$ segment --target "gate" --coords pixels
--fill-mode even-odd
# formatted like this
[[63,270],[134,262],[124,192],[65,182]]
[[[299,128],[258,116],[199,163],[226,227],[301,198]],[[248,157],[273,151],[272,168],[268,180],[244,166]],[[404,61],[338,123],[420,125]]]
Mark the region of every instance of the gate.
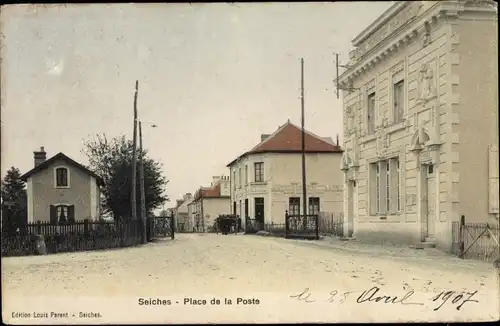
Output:
[[499,259],[499,251],[500,247],[499,242],[499,231],[500,229],[499,224],[493,223],[466,223],[464,214],[461,218],[458,230],[459,251],[458,253],[460,258],[465,259],[477,259],[489,262],[494,261]]
[[170,216],[164,216],[152,217],[148,218],[147,237],[149,243],[155,239],[165,238],[169,237],[174,240],[175,235],[174,222],[174,218],[173,214]]
[[290,215],[287,210],[285,213],[285,238],[312,239],[319,239],[319,231],[318,214],[314,214],[302,215],[298,214]]

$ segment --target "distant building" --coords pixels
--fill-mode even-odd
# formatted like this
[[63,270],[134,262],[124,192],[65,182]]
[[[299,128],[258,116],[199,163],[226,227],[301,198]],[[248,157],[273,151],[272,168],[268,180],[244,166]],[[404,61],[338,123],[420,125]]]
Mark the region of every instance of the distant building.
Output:
[[214,225],[215,219],[221,214],[230,214],[230,178],[227,176],[214,176],[213,181],[210,187],[203,187],[195,192],[193,201],[188,206],[188,212],[192,217],[192,221],[195,231],[200,232],[208,232]]
[[485,222],[498,219],[499,207],[498,166],[498,50],[498,23],[496,3],[492,1],[398,1],[354,39],[347,70],[340,76],[340,85],[344,92],[344,129],[345,151],[341,167],[345,174],[345,230],[360,239],[434,245],[449,250],[452,244],[452,222],[458,222],[463,214],[470,222]]
[[58,154],[47,160],[45,150],[42,146],[39,151],[34,152],[34,168],[23,175],[21,179],[27,183],[28,217],[28,222],[43,221],[49,221],[55,223],[63,223],[87,219],[98,220],[100,213],[100,187],[103,183],[101,178],[85,167],[62,153]]
[[192,193],[186,193],[183,197],[183,199],[176,200],[176,206],[173,208],[173,212],[178,233],[179,232],[183,232],[192,230],[192,225],[189,214],[188,210],[188,206],[193,199]]
[[302,214],[302,205],[308,205],[308,214],[314,214],[320,211],[333,212],[343,212],[343,175],[339,168],[343,151],[337,140],[336,144],[329,138],[318,136],[308,131],[305,132],[307,203],[303,203],[302,186],[302,172],[301,129],[289,121],[271,134],[262,134],[260,143],[250,150],[243,153],[228,164],[232,178],[231,197],[232,213],[241,216],[243,228],[247,219],[257,220],[262,223],[285,223],[285,211],[288,210],[290,214]]

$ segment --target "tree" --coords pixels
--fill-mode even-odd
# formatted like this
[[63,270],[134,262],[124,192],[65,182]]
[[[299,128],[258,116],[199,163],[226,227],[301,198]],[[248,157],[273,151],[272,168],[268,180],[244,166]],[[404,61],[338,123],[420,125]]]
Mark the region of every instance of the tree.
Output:
[[[131,218],[131,197],[133,146],[133,142],[121,136],[110,139],[104,134],[97,134],[94,138],[83,142],[85,147],[83,152],[87,157],[89,161],[89,168],[102,178],[104,183],[102,189],[104,209],[111,211],[116,219],[127,219]],[[143,157],[144,165],[144,181],[146,208],[147,217],[156,209],[169,200],[163,192],[169,181],[162,174],[162,164],[148,157],[146,149],[141,152],[138,148],[137,153],[138,163],[140,157]],[[137,216],[140,216],[140,180],[138,176],[136,187]],[[137,176],[139,175],[139,164],[137,164]]]
[[10,167],[1,183],[2,213],[2,228],[9,230],[16,230],[17,228],[21,228],[27,224],[27,193],[25,188],[25,184],[21,179],[21,174],[18,168]]

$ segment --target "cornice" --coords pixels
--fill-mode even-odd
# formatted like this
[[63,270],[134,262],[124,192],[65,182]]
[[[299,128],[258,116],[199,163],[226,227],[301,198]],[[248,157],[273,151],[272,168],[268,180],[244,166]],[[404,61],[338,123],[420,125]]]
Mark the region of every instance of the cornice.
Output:
[[369,37],[392,18],[405,7],[411,2],[409,1],[399,1],[390,7],[380,16],[352,40],[352,45],[356,47],[359,45]]
[[[411,42],[423,32],[426,23],[433,25],[439,20],[458,18],[459,14],[464,11],[484,11],[493,12],[492,5],[495,1],[481,0],[462,1],[448,0],[438,2],[416,17],[410,19],[388,35],[372,48],[364,53],[353,63],[348,64],[348,68],[339,78],[339,87],[343,88],[350,87],[352,81],[365,73],[376,64],[381,61],[384,61],[405,46]],[[377,25],[373,24],[364,31],[371,30],[372,34],[377,32],[372,29],[381,27],[380,22],[383,21],[390,24],[390,18],[395,16],[404,9],[398,6],[398,10],[394,10],[391,16],[382,17],[376,21]],[[370,36],[369,32],[365,32],[365,34],[360,34],[355,40],[359,43],[363,36],[366,40]],[[410,5],[409,2],[404,2],[405,6]]]

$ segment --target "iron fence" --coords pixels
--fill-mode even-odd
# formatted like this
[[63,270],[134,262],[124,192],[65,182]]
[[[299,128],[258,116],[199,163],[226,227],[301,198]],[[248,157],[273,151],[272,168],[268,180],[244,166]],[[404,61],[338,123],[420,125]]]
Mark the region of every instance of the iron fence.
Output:
[[148,218],[148,226],[147,239],[149,243],[155,239],[164,238],[170,237],[172,239],[176,238],[175,237],[175,220],[173,215],[169,216],[160,216],[158,217],[154,216]]
[[286,233],[286,228],[285,223],[265,223],[263,227],[264,231],[268,232],[273,235],[276,236],[285,237]]
[[465,216],[462,215],[460,222],[452,222],[452,246],[455,254],[464,259],[475,259],[489,262],[494,261],[499,259],[500,246],[499,245],[500,225],[498,221],[491,223],[476,223],[466,222]]
[[324,234],[337,236],[341,237],[344,235],[343,228],[344,217],[343,213],[319,212],[319,230],[320,234]]
[[251,234],[256,233],[259,231],[264,230],[264,223],[255,219],[249,219],[247,218],[245,222],[245,234]]
[[318,214],[309,214],[305,215],[295,214],[288,214],[288,210],[285,213],[285,237],[290,238],[319,239],[319,231]]

